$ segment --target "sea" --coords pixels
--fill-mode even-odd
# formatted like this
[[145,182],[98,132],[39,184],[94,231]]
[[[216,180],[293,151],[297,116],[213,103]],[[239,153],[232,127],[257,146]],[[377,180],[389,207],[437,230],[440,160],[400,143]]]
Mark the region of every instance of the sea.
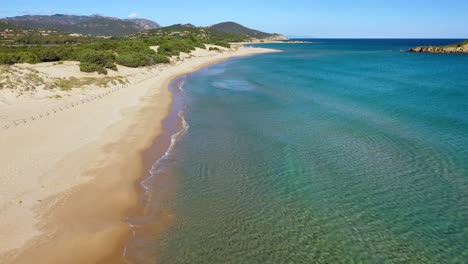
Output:
[[278,49],[283,52],[230,59],[179,78],[170,84],[175,102],[166,126],[170,133],[171,144],[164,156],[156,158],[150,171],[141,184],[144,188],[141,214],[127,219],[135,228],[134,236],[127,246],[127,258],[134,263],[460,263],[468,263],[468,54],[429,54],[400,52],[421,45],[445,45],[460,41],[448,39],[308,39],[312,43],[292,44],[260,44],[255,46]]

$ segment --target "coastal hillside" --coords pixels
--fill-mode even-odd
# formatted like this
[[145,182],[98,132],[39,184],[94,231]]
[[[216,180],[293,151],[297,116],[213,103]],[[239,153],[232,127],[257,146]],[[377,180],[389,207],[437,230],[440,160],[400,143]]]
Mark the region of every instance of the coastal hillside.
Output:
[[18,26],[5,21],[0,21],[0,31],[3,32],[16,31],[20,29],[20,27]]
[[177,24],[169,26],[153,29],[137,33],[128,37],[134,39],[152,37],[174,36],[181,37],[191,37],[199,39],[209,43],[215,43],[219,45],[226,46],[219,42],[222,42],[226,44],[229,42],[239,42],[248,40],[247,36],[237,33],[221,31],[210,27],[197,27],[191,24]]
[[461,42],[445,46],[423,46],[409,49],[409,52],[424,53],[468,53],[468,40],[466,40]]
[[12,23],[0,20],[0,52],[5,49],[5,46],[12,45],[28,45],[41,44],[45,45],[56,44],[75,44],[88,42],[92,41],[90,37],[84,37],[72,36],[68,33],[52,30],[29,29],[21,27]]
[[72,33],[76,33],[85,35],[102,36],[120,36],[132,34],[146,30],[160,27],[158,26],[160,25],[153,21],[145,19],[122,19],[96,15],[86,16],[56,14],[54,15],[30,15],[11,17],[2,19],[2,21],[25,28],[32,29],[41,29],[62,31]]
[[234,22],[223,22],[210,26],[209,28],[224,32],[237,34],[244,35],[250,38],[262,39],[271,40],[287,40],[288,38],[282,35],[278,34],[274,34],[268,33],[253,29],[248,28],[244,26]]
[[146,30],[153,29],[161,27],[159,24],[151,20],[147,19],[136,18],[134,19],[127,19],[127,20],[132,22],[138,25],[142,28]]

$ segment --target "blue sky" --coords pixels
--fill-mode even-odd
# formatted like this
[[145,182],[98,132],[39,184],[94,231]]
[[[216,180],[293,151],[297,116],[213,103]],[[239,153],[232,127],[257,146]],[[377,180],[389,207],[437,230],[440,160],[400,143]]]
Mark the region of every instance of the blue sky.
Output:
[[201,26],[205,26],[224,21],[235,21],[249,27],[269,32],[277,32],[296,37],[391,38],[468,38],[468,0],[453,0],[449,1],[433,0],[290,0],[283,1],[243,0],[228,1],[222,0],[181,0],[177,1],[167,0],[135,0],[131,1],[117,0],[112,1],[94,0],[77,0],[73,1],[61,0],[2,0],[0,7],[0,17],[4,17],[28,14],[53,14],[57,13],[90,15],[99,14],[124,18],[130,16],[152,19],[164,26],[179,23],[190,23]]

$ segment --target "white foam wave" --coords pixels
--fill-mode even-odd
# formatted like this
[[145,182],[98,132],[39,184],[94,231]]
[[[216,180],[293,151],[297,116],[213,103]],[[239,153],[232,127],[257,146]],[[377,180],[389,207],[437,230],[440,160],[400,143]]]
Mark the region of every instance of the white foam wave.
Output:
[[[145,191],[145,196],[148,192],[149,187],[147,183],[156,176],[164,169],[161,165],[163,161],[170,159],[171,152],[173,151],[178,142],[187,132],[189,128],[189,125],[184,118],[183,111],[179,111],[178,115],[181,119],[182,123],[182,128],[177,132],[171,136],[171,142],[168,148],[162,157],[157,160],[153,165],[149,172],[150,172],[150,176],[145,179],[139,184],[143,187]],[[132,237],[135,237],[136,233],[135,228],[137,225],[132,223],[128,216],[127,218],[126,216],[125,221],[132,229]],[[127,247],[125,245],[123,252],[124,261],[126,256],[127,251]]]

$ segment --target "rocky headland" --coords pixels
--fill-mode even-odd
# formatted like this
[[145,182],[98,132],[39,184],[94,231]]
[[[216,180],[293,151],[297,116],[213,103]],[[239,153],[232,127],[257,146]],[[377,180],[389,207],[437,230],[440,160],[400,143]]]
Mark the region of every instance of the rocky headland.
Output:
[[462,42],[446,46],[423,46],[409,49],[408,52],[427,53],[441,53],[445,54],[462,53],[468,53],[468,40]]

